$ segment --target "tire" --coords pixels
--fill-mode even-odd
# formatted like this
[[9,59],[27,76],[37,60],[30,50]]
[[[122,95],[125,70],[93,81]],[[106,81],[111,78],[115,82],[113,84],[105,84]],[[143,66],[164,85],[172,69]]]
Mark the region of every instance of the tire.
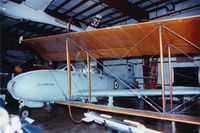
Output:
[[30,109],[27,107],[26,106],[22,107],[21,109],[19,109],[18,113],[20,117],[25,117],[23,118],[28,117],[29,117],[31,113],[30,114]]

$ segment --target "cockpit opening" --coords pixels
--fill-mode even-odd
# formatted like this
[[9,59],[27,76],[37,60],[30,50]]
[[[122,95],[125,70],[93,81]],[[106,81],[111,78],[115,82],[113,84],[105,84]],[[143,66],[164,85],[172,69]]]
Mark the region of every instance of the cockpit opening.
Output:
[[[71,71],[79,72],[83,73],[87,73],[88,71],[88,69],[86,65],[82,64],[74,64],[72,65],[71,63]],[[95,66],[91,66],[90,73],[93,74],[102,74],[102,71],[96,67]],[[60,66],[56,69],[59,70],[63,70],[67,71],[67,65],[65,64]]]

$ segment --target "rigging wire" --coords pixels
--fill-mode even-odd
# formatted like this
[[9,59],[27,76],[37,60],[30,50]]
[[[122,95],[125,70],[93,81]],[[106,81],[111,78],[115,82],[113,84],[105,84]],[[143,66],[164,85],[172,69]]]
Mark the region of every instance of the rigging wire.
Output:
[[174,113],[174,111],[181,107],[190,101],[198,96],[200,94],[198,94],[194,96],[185,102],[179,105],[169,112],[170,113]]
[[[66,101],[70,101],[69,100],[63,91],[63,90],[57,81],[51,70],[49,70],[50,73],[56,84],[64,97]],[[81,119],[82,120],[77,120],[73,117],[70,105],[68,105],[69,117],[70,115],[71,120],[75,122],[75,123],[79,123],[83,120]]]
[[[69,38],[67,38],[67,39],[72,41],[77,47],[87,54],[89,55],[87,56],[89,56],[98,63],[110,73],[113,75],[111,76],[113,76],[118,80],[124,85],[131,91],[133,92],[133,95],[137,96],[139,95],[135,94],[135,90],[134,90],[126,83],[117,76],[111,71],[107,68],[105,67],[97,60],[92,56],[89,54],[91,53],[89,53],[84,49],[77,44],[73,39]],[[159,109],[158,109],[149,102],[142,96],[139,97],[141,98],[154,109],[159,112],[160,112]],[[134,88],[136,88],[135,85]]]
[[185,113],[187,109],[188,109],[194,105],[197,104],[197,99],[196,101],[192,103],[192,104],[180,111],[181,113]]
[[147,99],[148,99],[160,109],[162,110],[162,107],[160,106],[150,98],[148,96]]

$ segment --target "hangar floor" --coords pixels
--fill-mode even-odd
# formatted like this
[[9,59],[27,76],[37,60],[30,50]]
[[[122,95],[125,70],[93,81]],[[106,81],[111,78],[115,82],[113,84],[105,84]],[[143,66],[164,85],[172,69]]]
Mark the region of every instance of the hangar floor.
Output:
[[[49,112],[43,108],[44,109],[34,109],[30,112],[32,117],[35,121],[33,125],[44,131],[46,133],[98,133],[111,133],[115,132],[108,129],[101,125],[94,123],[86,123],[82,122],[77,124],[72,121],[69,116],[68,109],[66,106],[57,105],[53,105],[53,111]],[[115,114],[108,114],[110,115],[120,117],[123,119],[125,118],[131,120],[139,122],[149,128],[160,131],[166,133],[189,133],[187,132],[194,133],[199,133],[200,131],[200,125],[193,125],[189,124],[177,123],[167,121],[155,120],[156,119],[143,118],[117,115]],[[88,111],[87,110],[78,108],[72,108],[72,112],[73,116],[77,119],[81,119],[83,117],[83,113]],[[194,105],[192,107],[189,111],[190,111],[190,113],[194,112],[194,115],[200,115],[195,113],[197,112],[195,111],[200,110],[200,103],[198,99],[198,102]]]

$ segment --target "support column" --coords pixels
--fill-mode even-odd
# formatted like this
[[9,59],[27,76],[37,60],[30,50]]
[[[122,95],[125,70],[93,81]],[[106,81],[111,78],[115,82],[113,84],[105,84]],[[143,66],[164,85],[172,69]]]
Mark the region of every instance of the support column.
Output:
[[171,51],[170,47],[171,47],[169,43],[168,48],[168,65],[169,77],[170,91],[170,111],[172,111],[173,107],[173,95],[172,92],[173,94],[172,89],[172,73],[171,60]]
[[160,66],[161,78],[162,92],[162,103],[163,113],[165,113],[165,107],[166,109],[165,104],[165,88],[164,84],[165,86],[164,77],[164,70],[163,55],[163,50],[162,35],[162,25],[160,25],[159,28],[159,38],[160,52]]
[[71,73],[70,60],[69,46],[69,43],[67,38],[66,40],[66,55],[67,65],[67,69],[68,83],[68,100],[71,100]]
[[89,99],[88,99],[90,103],[91,101],[91,81],[90,68],[90,61],[88,53],[87,56],[87,61],[88,73],[87,72],[88,78],[88,95]]

